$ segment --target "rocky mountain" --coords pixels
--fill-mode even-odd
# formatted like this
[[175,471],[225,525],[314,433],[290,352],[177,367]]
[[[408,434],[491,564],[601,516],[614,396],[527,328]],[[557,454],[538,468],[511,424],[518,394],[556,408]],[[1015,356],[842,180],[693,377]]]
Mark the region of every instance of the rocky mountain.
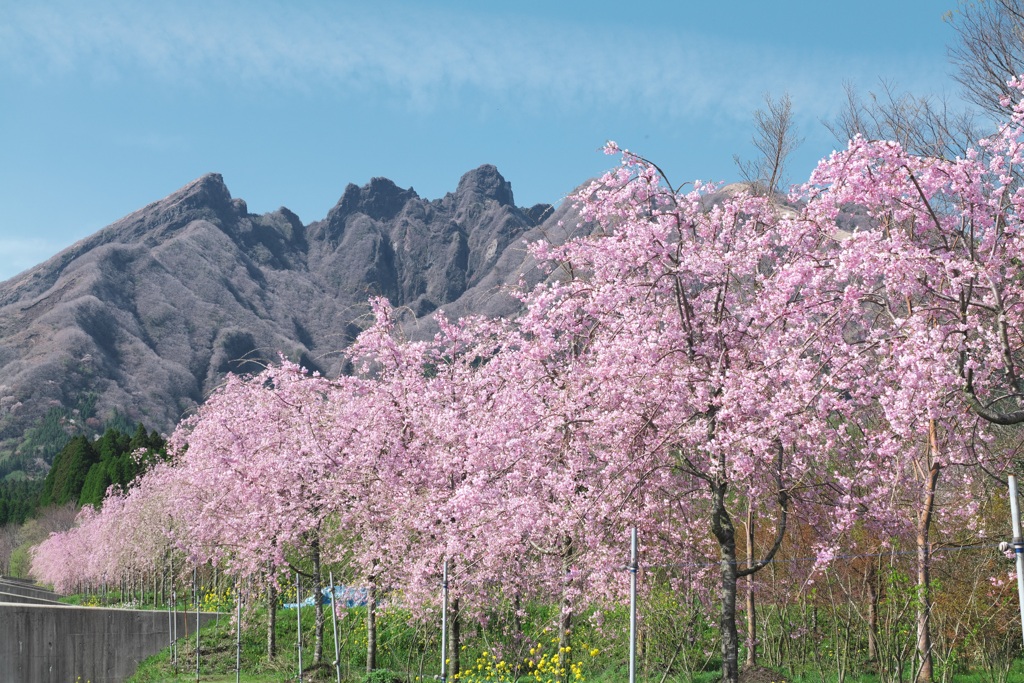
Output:
[[262,215],[248,213],[245,201],[232,197],[220,175],[209,174],[79,242],[41,264],[0,285],[0,458],[30,470],[38,454],[22,445],[26,430],[56,414],[64,431],[97,429],[115,416],[167,432],[211,391],[226,372],[251,371],[281,353],[329,375],[341,372],[339,353],[366,324],[367,297],[381,294],[412,312],[411,331],[419,335],[431,333],[431,313],[443,305],[448,314],[514,314],[518,303],[507,292],[523,278],[534,283],[542,276],[525,253],[525,241],[545,237],[564,240],[566,208],[515,206],[511,184],[489,164],[464,174],[455,191],[430,201],[381,177],[361,187],[349,185],[324,220],[306,224],[286,208]]

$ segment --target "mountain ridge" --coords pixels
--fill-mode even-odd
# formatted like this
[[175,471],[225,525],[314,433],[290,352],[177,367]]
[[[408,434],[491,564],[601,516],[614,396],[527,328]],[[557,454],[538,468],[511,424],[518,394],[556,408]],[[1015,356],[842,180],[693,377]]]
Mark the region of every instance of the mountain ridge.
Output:
[[490,164],[464,173],[455,191],[430,201],[386,178],[373,178],[361,187],[350,183],[324,218],[307,224],[285,207],[263,214],[250,214],[245,200],[233,197],[220,174],[208,173],[85,238],[0,285],[0,460],[18,455],[30,470],[35,453],[15,452],[20,437],[51,409],[73,410],[83,396],[95,396],[95,411],[77,421],[100,422],[116,414],[166,432],[214,388],[225,372],[252,371],[281,353],[329,375],[344,371],[339,352],[365,326],[368,296],[382,295],[415,315],[409,328],[429,335],[429,315],[440,307],[487,314],[508,309],[508,302],[494,305],[503,290],[522,279],[517,269],[528,261],[521,242],[560,229],[553,222],[566,211],[546,205],[516,207],[511,184]]

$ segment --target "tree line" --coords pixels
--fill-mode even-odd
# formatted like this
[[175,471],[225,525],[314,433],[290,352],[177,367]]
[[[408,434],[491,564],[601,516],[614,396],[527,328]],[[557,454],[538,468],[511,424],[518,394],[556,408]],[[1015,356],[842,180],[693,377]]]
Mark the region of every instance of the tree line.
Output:
[[108,490],[113,485],[124,491],[132,481],[155,462],[166,457],[166,441],[155,431],[148,433],[140,423],[132,435],[110,427],[94,442],[84,435],[74,436],[55,457],[40,491],[38,506],[61,505],[71,502],[80,506],[89,505],[99,508]]
[[[622,539],[637,526],[645,560],[663,567],[700,567],[672,579],[717,583],[717,603],[704,606],[717,619],[723,679],[737,680],[741,645],[737,617],[743,584],[748,617],[756,614],[757,577],[778,561],[797,532],[814,558],[797,584],[813,585],[851,548],[870,555],[897,544],[914,552],[915,672],[921,680],[933,677],[931,568],[935,536],[966,542],[1017,459],[1017,425],[1024,423],[1024,336],[1024,196],[1015,180],[1024,163],[1024,105],[1018,100],[994,134],[956,160],[911,154],[896,142],[856,137],[821,163],[784,203],[772,195],[709,185],[675,188],[655,164],[608,143],[621,164],[575,196],[581,232],[561,246],[538,242],[529,248],[551,277],[522,297],[525,311],[515,319],[439,319],[440,333],[430,342],[405,340],[398,313],[383,298],[371,301],[375,322],[347,351],[353,375],[329,380],[284,361],[255,377],[232,377],[170,438],[170,463],[157,463],[132,487],[83,512],[75,529],[52,537],[34,550],[33,572],[59,588],[104,581],[125,571],[151,573],[211,562],[229,575],[264,582],[272,597],[279,576],[302,562],[319,590],[324,562],[345,563],[368,589],[368,643],[373,643],[373,606],[380,593],[395,595],[425,618],[437,614],[439,576],[447,566],[456,615],[468,620],[494,600],[547,600],[561,605],[557,626],[563,666],[569,667],[573,621],[587,607],[623,597]],[[756,620],[749,620],[746,650],[757,652]]]

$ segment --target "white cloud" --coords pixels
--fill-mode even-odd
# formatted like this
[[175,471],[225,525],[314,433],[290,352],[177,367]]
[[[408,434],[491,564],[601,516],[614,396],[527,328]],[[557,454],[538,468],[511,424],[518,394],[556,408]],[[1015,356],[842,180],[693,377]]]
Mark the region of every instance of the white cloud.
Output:
[[848,78],[872,86],[879,75],[891,76],[908,88],[934,92],[942,77],[931,64],[902,64],[898,73],[884,57],[852,59],[840,52],[808,55],[789,49],[711,39],[683,31],[657,27],[642,33],[535,20],[503,25],[470,16],[429,12],[418,6],[372,11],[351,3],[308,6],[272,3],[62,3],[24,3],[7,9],[7,22],[0,29],[0,68],[41,79],[64,75],[109,80],[140,75],[180,86],[208,84],[212,78],[217,86],[313,91],[326,88],[360,97],[383,97],[412,107],[433,108],[464,98],[512,102],[540,111],[552,104],[569,111],[606,107],[672,116],[709,115],[746,122],[766,90],[791,92],[799,114],[812,121],[826,115],[830,103],[841,99],[840,81]]

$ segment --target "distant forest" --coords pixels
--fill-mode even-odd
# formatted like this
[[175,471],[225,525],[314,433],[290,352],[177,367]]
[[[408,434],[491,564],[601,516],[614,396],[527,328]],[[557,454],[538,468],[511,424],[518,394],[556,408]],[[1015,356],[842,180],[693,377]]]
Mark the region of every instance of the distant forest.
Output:
[[0,480],[8,481],[21,478],[41,479],[56,456],[78,433],[97,438],[106,430],[112,429],[131,434],[136,430],[136,424],[122,413],[116,411],[102,420],[96,414],[97,394],[90,392],[78,396],[74,407],[54,406],[37,422],[18,437],[5,440],[0,447]]
[[85,505],[101,506],[106,491],[112,485],[124,489],[139,475],[157,461],[166,459],[166,442],[156,431],[148,432],[140,423],[132,434],[112,426],[94,441],[83,435],[67,437],[64,445],[55,455],[50,471],[44,479],[7,478],[0,481],[0,524],[22,524],[40,508],[72,502],[80,506]]

